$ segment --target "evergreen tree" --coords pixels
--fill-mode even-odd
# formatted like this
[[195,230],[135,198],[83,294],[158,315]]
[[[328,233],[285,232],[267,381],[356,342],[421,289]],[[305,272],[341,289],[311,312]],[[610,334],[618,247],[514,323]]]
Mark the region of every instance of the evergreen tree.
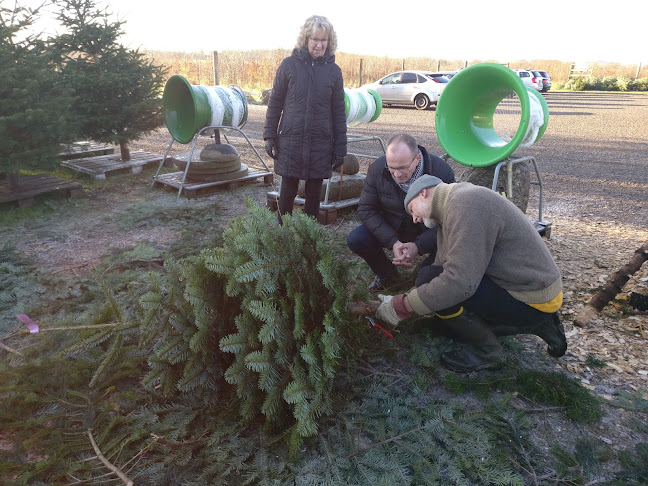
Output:
[[60,57],[60,68],[65,80],[75,91],[76,99],[71,108],[81,137],[101,142],[120,144],[122,160],[130,160],[128,143],[163,125],[161,105],[161,93],[165,71],[163,67],[155,65],[137,50],[130,50],[118,43],[124,21],[110,21],[108,10],[99,10],[93,0],[63,0],[57,17],[67,32],[54,40],[54,45]]
[[303,438],[316,435],[319,429],[319,419],[331,412],[334,379],[340,367],[341,359],[362,334],[357,327],[349,326],[347,307],[349,295],[347,268],[335,259],[328,236],[317,222],[302,213],[285,217],[282,226],[277,225],[275,213],[248,201],[249,214],[232,221],[224,232],[224,247],[203,250],[200,255],[177,261],[166,258],[167,278],[154,286],[140,301],[147,314],[141,321],[142,336],[155,341],[154,351],[149,358],[151,370],[144,383],[170,398],[190,397],[211,405],[237,402],[237,412],[246,423],[262,416],[270,429],[288,431],[292,452],[296,450]]
[[0,171],[13,175],[10,179],[16,183],[19,169],[44,169],[58,165],[57,155],[61,145],[72,138],[67,117],[67,108],[71,102],[70,91],[62,84],[62,79],[49,58],[46,42],[35,35],[28,35],[27,31],[39,16],[39,9],[28,9],[12,1],[10,7],[5,6],[5,2],[0,0],[0,65],[2,69],[2,80],[0,87]]

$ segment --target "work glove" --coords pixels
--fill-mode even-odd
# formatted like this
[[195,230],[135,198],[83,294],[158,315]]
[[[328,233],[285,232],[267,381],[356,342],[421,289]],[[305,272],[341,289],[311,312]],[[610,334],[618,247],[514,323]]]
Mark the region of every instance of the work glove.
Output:
[[400,294],[393,296],[379,294],[378,297],[381,302],[376,312],[376,317],[383,322],[395,327],[403,320],[413,315],[413,313],[407,310],[404,302],[406,295],[404,294]]
[[335,157],[332,162],[332,170],[337,170],[343,165],[345,160],[344,157]]
[[277,145],[275,139],[269,139],[265,140],[265,149],[267,153],[271,158],[276,160],[278,157],[278,150]]
[[398,325],[401,319],[398,316],[392,304],[393,296],[379,294],[378,297],[381,302],[376,312],[376,318],[385,323],[389,324],[394,327]]

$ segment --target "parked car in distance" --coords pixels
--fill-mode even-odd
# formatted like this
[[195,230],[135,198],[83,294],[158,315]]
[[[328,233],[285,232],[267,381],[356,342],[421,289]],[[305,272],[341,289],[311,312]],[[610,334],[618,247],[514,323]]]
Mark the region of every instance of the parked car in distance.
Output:
[[538,84],[536,76],[530,71],[521,69],[516,69],[512,71],[514,71],[520,78],[523,82],[526,87],[532,88],[538,90],[536,91],[541,91],[541,87]]
[[424,72],[424,76],[430,78],[435,82],[439,84],[438,88],[442,93],[450,79],[447,75],[442,74],[434,72]]
[[536,80],[537,87],[538,91],[543,91],[543,76],[536,70],[529,70],[533,75]]
[[428,75],[435,77],[438,77],[443,76],[449,79],[450,79],[458,72],[456,71],[435,71],[437,72],[432,72]]
[[543,87],[542,91],[545,92],[549,91],[551,88],[552,83],[551,82],[551,78],[546,71],[538,71],[538,72],[543,78]]
[[436,79],[431,76],[427,76],[433,72],[428,71],[414,70],[407,71],[398,71],[387,75],[375,82],[363,85],[362,88],[372,89],[378,92],[382,99],[383,106],[393,104],[413,105],[420,110],[425,110],[431,105],[436,105],[443,89],[448,82],[448,78],[443,77]]

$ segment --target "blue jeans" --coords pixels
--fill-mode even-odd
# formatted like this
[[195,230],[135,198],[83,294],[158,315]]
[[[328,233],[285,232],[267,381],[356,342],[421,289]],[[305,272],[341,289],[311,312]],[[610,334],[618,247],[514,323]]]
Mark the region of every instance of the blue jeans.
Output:
[[[383,278],[388,276],[396,270],[395,266],[387,256],[381,243],[375,237],[371,231],[363,225],[361,225],[352,230],[347,238],[347,243],[350,250],[365,260],[373,272],[379,277]],[[419,234],[412,232],[402,232],[398,234],[399,240],[403,242],[411,242],[416,240]],[[434,259],[435,250],[424,260],[431,264]],[[437,231],[436,228],[427,231]]]
[[[489,277],[484,276],[474,294],[463,302],[449,308],[437,311],[440,316],[446,316],[456,314],[462,306],[468,311],[476,314],[486,321],[496,334],[501,335],[513,334],[516,329],[521,333],[525,330],[532,329],[543,323],[550,314],[538,310],[514,298],[505,289],[495,284]],[[432,280],[440,275],[444,271],[441,266],[429,265],[420,270],[415,283],[417,287]]]

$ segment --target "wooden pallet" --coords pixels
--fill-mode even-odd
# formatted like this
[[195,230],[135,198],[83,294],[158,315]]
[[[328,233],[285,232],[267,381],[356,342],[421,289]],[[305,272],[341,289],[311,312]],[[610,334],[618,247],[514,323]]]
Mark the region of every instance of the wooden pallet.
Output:
[[57,156],[63,160],[75,159],[91,156],[114,154],[116,148],[112,145],[97,144],[92,142],[77,142],[64,147],[66,148],[58,153]]
[[[352,198],[335,202],[327,203],[328,204],[321,203],[317,219],[320,224],[325,225],[331,224],[337,222],[338,210],[346,208],[355,207],[359,202],[359,198]],[[266,204],[268,208],[273,211],[278,211],[278,202],[279,192],[275,191],[267,192],[267,200]],[[300,197],[296,197],[294,201],[295,205],[303,208],[306,200]]]
[[144,151],[132,151],[130,161],[121,161],[121,154],[111,154],[68,160],[61,162],[62,166],[91,176],[96,179],[105,179],[107,175],[113,175],[127,173],[137,174],[143,171],[141,170],[157,167],[164,156],[149,153]]
[[[236,179],[224,180],[205,182],[195,182],[185,181],[181,194],[188,198],[196,198],[208,196],[223,188],[230,190],[236,188],[243,182],[247,182],[255,180],[262,177],[264,184],[268,185],[272,184],[273,178],[273,173],[269,172],[259,171],[250,169],[247,175]],[[182,179],[185,172],[175,172],[157,176],[154,180],[155,187],[163,187],[168,190],[172,190],[179,191],[182,184]]]
[[0,204],[11,203],[16,204],[21,207],[29,207],[33,205],[35,197],[46,194],[55,193],[64,193],[69,197],[77,197],[83,194],[83,189],[80,183],[74,182],[44,174],[38,174],[29,176],[20,176],[20,186],[17,188],[10,188],[7,179],[0,180]]

